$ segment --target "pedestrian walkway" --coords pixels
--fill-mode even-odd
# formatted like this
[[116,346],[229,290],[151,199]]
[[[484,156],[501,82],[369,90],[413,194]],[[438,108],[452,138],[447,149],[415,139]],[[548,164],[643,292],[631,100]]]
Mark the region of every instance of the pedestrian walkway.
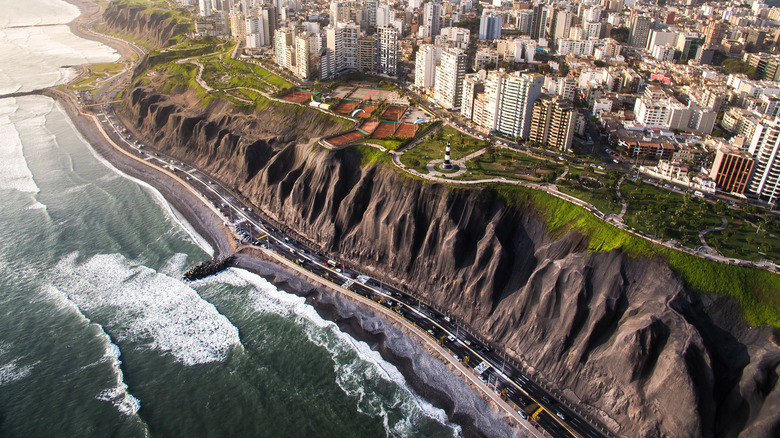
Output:
[[449,178],[455,178],[464,174],[467,170],[466,162],[470,161],[479,156],[487,152],[489,148],[483,148],[457,160],[452,161],[453,167],[457,167],[458,171],[447,173],[436,169],[440,169],[439,165],[443,163],[445,159],[437,159],[429,161],[426,166],[430,176]]

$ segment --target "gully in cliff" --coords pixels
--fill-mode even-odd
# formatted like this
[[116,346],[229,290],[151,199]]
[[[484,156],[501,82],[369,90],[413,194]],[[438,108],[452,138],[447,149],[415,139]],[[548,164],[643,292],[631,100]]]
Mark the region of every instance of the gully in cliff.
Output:
[[217,273],[233,265],[235,259],[235,255],[231,255],[223,258],[214,258],[201,263],[193,267],[182,276],[188,281],[192,281],[204,278]]

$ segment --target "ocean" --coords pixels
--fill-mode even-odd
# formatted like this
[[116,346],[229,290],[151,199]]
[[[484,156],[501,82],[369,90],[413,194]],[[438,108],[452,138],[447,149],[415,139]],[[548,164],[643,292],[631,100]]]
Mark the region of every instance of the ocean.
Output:
[[[0,99],[0,333],[0,437],[76,436],[80,437],[207,436],[299,437],[459,436],[460,428],[409,388],[400,372],[365,343],[355,340],[318,315],[301,297],[286,293],[258,275],[236,268],[191,284],[181,280],[186,268],[207,258],[213,250],[173,213],[159,193],[142,182],[128,178],[94,153],[56,102],[41,96]],[[64,83],[76,74],[70,66],[88,62],[112,62],[119,56],[109,47],[74,36],[65,25],[79,14],[74,6],[59,0],[0,1],[4,12],[0,20],[0,94]]]

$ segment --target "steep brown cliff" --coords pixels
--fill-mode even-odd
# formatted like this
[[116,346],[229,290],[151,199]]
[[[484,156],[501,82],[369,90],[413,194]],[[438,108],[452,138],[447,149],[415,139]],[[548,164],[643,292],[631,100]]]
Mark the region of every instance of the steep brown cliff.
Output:
[[349,151],[328,152],[305,144],[312,138],[338,129],[323,124],[317,112],[298,113],[272,108],[251,114],[232,113],[226,105],[214,104],[205,108],[190,103],[192,95],[162,96],[147,88],[137,88],[126,94],[121,115],[137,127],[137,133],[170,154],[195,164],[234,187],[263,210],[329,252],[363,267],[377,277],[391,279],[442,307],[468,323],[475,332],[499,344],[585,406],[612,429],[625,436],[777,436],[780,431],[780,352],[767,329],[747,327],[732,315],[739,314],[729,302],[686,290],[677,275],[661,260],[632,258],[619,252],[587,252],[587,237],[573,232],[556,239],[549,234],[544,221],[532,207],[511,207],[491,189],[459,189],[406,178],[384,165],[360,166],[360,157]]
[[103,15],[102,29],[111,32],[116,32],[126,35],[130,35],[155,47],[165,46],[172,37],[178,34],[186,32],[191,26],[191,22],[183,22],[177,18],[173,12],[169,11],[149,9],[139,5],[130,5],[123,2],[110,2]]

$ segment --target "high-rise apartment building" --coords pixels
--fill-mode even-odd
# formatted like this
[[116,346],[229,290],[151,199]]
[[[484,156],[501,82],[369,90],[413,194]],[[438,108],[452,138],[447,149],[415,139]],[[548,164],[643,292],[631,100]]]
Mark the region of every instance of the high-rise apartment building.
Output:
[[467,58],[467,53],[461,49],[457,48],[447,48],[442,51],[440,64],[436,69],[436,78],[434,86],[434,97],[442,107],[454,110],[458,109],[461,102],[462,83],[465,77]]
[[309,56],[309,35],[305,32],[295,36],[295,58],[291,70],[295,76],[301,79],[306,80],[310,78],[311,70]]
[[528,140],[562,151],[570,149],[574,134],[574,128],[577,116],[571,102],[561,98],[542,95],[533,105],[529,135]]
[[263,19],[264,45],[269,46],[273,44],[273,36],[278,26],[277,21],[277,9],[271,5],[264,5],[264,6],[256,10],[256,14]]
[[496,130],[501,134],[511,137],[527,138],[529,133],[533,104],[541,93],[541,89],[544,82],[544,76],[536,73],[520,73],[516,72],[503,77],[498,102],[496,122]]
[[425,4],[424,8],[422,25],[426,27],[428,35],[424,37],[434,37],[440,34],[441,26],[440,22],[441,8],[440,3],[430,2]]
[[365,72],[374,72],[376,68],[375,58],[376,44],[375,35],[366,36],[360,37],[358,43],[358,70]]
[[551,11],[551,7],[543,4],[538,4],[534,6],[530,33],[531,38],[536,40],[547,37],[548,22],[550,19]]
[[474,102],[477,94],[484,91],[484,84],[477,73],[467,74],[464,79],[463,84],[463,90],[461,94],[461,100],[460,111],[463,118],[468,119],[472,119]]
[[337,23],[341,22],[344,23],[348,22],[352,19],[351,16],[351,6],[349,2],[344,1],[332,0],[330,7],[330,25],[335,27]]
[[650,31],[651,20],[648,16],[634,15],[630,18],[629,29],[629,34],[628,45],[642,49],[646,47]]
[[765,121],[758,127],[748,150],[755,161],[755,166],[749,187],[749,191],[767,202],[772,206],[776,205],[780,196],[780,124],[776,121]]
[[392,26],[384,26],[377,28],[376,36],[377,40],[377,48],[376,53],[377,63],[376,72],[393,76],[397,75],[398,46],[398,32],[396,28]]
[[368,24],[373,27],[378,25],[377,24],[378,0],[365,0],[365,6],[367,14]]
[[326,47],[334,51],[336,75],[348,70],[358,70],[358,42],[360,34],[360,27],[352,22],[347,23],[337,23],[336,26],[329,26],[326,29]]
[[387,26],[391,26],[395,23],[396,17],[395,10],[389,5],[383,5],[378,7],[376,15],[376,27]]
[[243,14],[236,12],[237,13],[230,14],[228,19],[229,21],[230,36],[237,39],[242,40],[246,38],[247,32],[247,27],[246,18]]
[[487,40],[500,39],[501,35],[502,19],[501,15],[485,12],[480,19],[479,38],[481,40]]
[[707,26],[705,30],[705,45],[720,45],[722,41],[725,36],[728,29],[728,25],[724,22],[719,20],[715,20],[710,22]]
[[212,16],[211,0],[199,0],[199,15],[203,17],[208,17]]
[[519,32],[526,35],[531,33],[531,28],[533,20],[533,10],[526,10],[522,11],[519,11],[516,16],[516,26]]
[[571,12],[564,10],[556,10],[555,14],[555,18],[551,34],[551,37],[554,43],[560,39],[569,37],[573,16]]
[[415,63],[415,87],[429,88],[434,86],[436,66],[441,57],[441,48],[433,45],[422,45],[417,51]]

